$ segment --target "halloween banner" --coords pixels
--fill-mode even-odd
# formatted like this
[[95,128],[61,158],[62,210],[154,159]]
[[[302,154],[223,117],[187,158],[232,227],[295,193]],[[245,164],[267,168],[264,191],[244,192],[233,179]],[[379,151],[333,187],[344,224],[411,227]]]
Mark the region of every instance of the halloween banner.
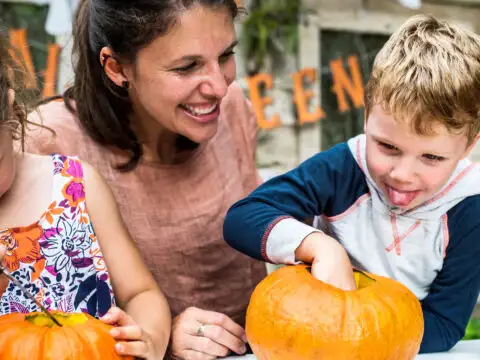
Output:
[[[43,77],[43,88],[40,95],[45,98],[57,94],[56,88],[59,66],[59,56],[62,48],[57,44],[49,44],[47,54],[46,69],[35,69],[29,47],[26,29],[10,29],[9,34],[13,46],[17,51],[12,54],[18,62],[23,64],[27,73],[27,88],[34,89],[38,87],[37,76]],[[357,55],[350,55],[346,59],[340,58],[331,61],[328,66],[332,74],[333,84],[331,90],[336,96],[339,112],[345,112],[351,109],[351,104],[357,109],[363,106],[363,99],[364,85]],[[299,125],[314,123],[328,117],[320,106],[312,107],[311,101],[315,94],[312,89],[317,86],[317,68],[304,68],[291,75],[293,90],[292,102],[296,108]],[[272,75],[267,73],[260,73],[245,79],[248,86],[248,96],[253,106],[258,122],[259,127],[266,130],[275,128],[282,125],[280,114],[275,114],[269,118],[266,117],[265,108],[273,105],[275,100],[269,94],[273,88],[274,80]]]

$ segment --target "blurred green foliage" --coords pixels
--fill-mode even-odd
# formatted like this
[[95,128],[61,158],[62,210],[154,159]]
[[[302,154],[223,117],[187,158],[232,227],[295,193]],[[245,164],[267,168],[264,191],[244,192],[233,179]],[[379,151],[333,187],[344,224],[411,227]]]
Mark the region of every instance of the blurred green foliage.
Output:
[[480,318],[472,318],[469,323],[467,327],[466,332],[463,340],[467,340],[480,339]]
[[253,74],[259,72],[264,65],[267,57],[271,59],[275,68],[282,67],[285,54],[296,54],[298,49],[298,27],[301,15],[308,12],[301,4],[301,0],[253,0],[247,11],[247,15],[243,20],[243,26],[241,38],[241,43],[244,55],[247,61],[248,73]]
[[37,74],[39,87],[42,88],[43,84],[43,77],[38,75],[45,69],[47,57],[48,44],[56,42],[54,38],[45,32],[45,24],[48,12],[48,5],[41,5],[17,3],[6,3],[0,2],[0,29],[3,34],[8,29],[27,29],[27,36],[33,63]]

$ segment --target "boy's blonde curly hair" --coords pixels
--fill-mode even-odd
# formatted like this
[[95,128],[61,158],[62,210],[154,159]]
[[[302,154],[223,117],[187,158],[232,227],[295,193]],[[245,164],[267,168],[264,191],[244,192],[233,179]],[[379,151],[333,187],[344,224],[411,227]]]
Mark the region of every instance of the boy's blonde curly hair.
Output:
[[419,135],[431,135],[434,130],[433,125],[440,123],[446,126],[449,131],[465,133],[470,145],[480,131],[480,36],[460,27],[426,15],[416,15],[407,20],[390,38],[377,55],[374,62],[372,73],[365,90],[365,109],[367,118],[373,106],[378,104],[398,121],[408,121]]

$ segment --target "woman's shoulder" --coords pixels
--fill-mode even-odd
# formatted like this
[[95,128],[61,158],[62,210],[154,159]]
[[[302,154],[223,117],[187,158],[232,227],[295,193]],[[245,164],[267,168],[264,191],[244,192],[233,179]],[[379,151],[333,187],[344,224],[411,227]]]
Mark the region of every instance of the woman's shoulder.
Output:
[[65,153],[70,154],[75,154],[77,144],[85,144],[88,140],[84,131],[80,127],[75,114],[68,109],[63,101],[51,101],[43,105],[32,111],[28,116],[29,123],[26,129],[25,145],[28,152],[40,154]]
[[235,135],[240,137],[243,144],[248,147],[256,147],[256,137],[258,130],[256,116],[250,101],[247,97],[244,89],[240,86],[238,82],[233,82],[230,86],[227,94],[222,101],[221,110],[222,121],[228,125]]
[[[37,128],[48,127],[53,130],[61,129],[65,127],[79,127],[75,113],[68,109],[63,99],[58,100],[53,100],[45,104],[39,106],[28,114],[28,121],[33,125],[37,125]],[[73,102],[71,106],[74,106]]]

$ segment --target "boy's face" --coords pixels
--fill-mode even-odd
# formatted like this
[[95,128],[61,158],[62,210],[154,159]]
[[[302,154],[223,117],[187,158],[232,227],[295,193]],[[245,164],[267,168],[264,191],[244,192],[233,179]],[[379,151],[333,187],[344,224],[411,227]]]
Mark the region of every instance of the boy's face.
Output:
[[460,160],[468,155],[476,141],[467,148],[467,139],[465,135],[450,133],[447,128],[440,124],[434,126],[434,135],[423,136],[414,133],[409,122],[395,121],[393,117],[385,112],[379,104],[372,108],[365,125],[366,141],[366,156],[367,166],[373,179],[386,196],[392,206],[408,210],[421,204],[436,194],[446,183]]

